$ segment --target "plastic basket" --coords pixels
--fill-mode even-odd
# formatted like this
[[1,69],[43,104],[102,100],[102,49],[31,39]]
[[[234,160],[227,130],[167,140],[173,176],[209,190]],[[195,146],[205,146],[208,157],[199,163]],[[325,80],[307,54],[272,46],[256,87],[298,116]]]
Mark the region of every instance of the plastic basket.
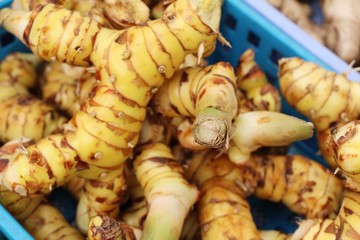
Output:
[[[348,70],[348,65],[329,50],[314,40],[298,27],[279,12],[263,0],[225,0],[221,25],[221,32],[232,45],[230,49],[219,44],[215,52],[209,59],[210,63],[217,61],[228,61],[235,67],[242,52],[248,48],[254,48],[257,62],[273,84],[278,88],[277,75],[278,70],[277,65],[279,58],[297,56],[319,64],[325,68],[340,73]],[[251,198],[252,211],[259,229],[278,229],[288,233],[293,231],[296,227],[295,221],[297,217],[280,204],[270,203]],[[33,239],[0,204],[0,240],[5,239],[22,240]],[[76,204],[62,190],[55,190],[50,197],[50,201],[61,210],[70,222],[74,220]],[[323,159],[317,154],[318,150],[316,139],[312,138],[292,145],[288,152],[292,154],[301,154],[323,163]],[[9,34],[0,29],[0,59],[11,52],[27,50],[22,44]],[[285,102],[283,100],[283,112],[305,119]],[[350,74],[349,78],[355,81],[360,81],[360,75],[355,72]],[[0,9],[10,4],[11,0],[0,1]],[[1,238],[1,233],[5,236]]]

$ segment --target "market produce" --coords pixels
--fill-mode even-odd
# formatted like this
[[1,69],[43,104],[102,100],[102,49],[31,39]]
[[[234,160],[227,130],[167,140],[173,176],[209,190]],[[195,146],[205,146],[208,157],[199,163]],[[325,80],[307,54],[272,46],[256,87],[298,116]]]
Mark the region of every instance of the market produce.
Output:
[[[17,11],[5,8],[1,10],[1,23],[9,31],[14,33],[37,54],[47,60],[55,59],[77,65],[88,66],[92,64],[98,69],[99,85],[93,90],[89,99],[67,124],[65,133],[44,138],[28,149],[28,155],[22,154],[11,160],[4,174],[4,185],[24,195],[47,193],[53,187],[61,185],[72,176],[79,173],[83,176],[99,179],[103,172],[119,169],[132,152],[132,148],[136,145],[146,111],[146,106],[152,96],[165,80],[173,75],[178,66],[183,62],[186,53],[196,53],[200,45],[204,47],[204,57],[214,50],[220,15],[220,2],[205,2],[178,0],[168,7],[162,19],[148,22],[146,26],[131,28],[121,31],[104,28],[90,19],[52,4],[47,5],[31,12]],[[65,29],[59,18],[70,20],[66,24],[70,24],[77,19],[83,22],[79,28],[70,26]],[[31,162],[40,162],[45,161],[43,165],[36,165]],[[29,162],[29,156],[39,160]],[[68,39],[72,39],[72,45],[66,44]],[[74,35],[74,29],[79,29],[78,35]],[[23,171],[17,171],[21,163]],[[49,21],[42,21],[45,16]],[[52,162],[46,161],[51,156]],[[25,182],[32,182],[31,187]],[[158,31],[162,35],[155,35]]]
[[360,239],[360,232],[357,224],[360,219],[358,214],[359,210],[359,198],[360,200],[359,192],[355,192],[350,190],[346,190],[344,198],[341,207],[337,216],[335,219],[311,219],[305,220],[300,222],[298,229],[294,232],[291,239],[294,240],[330,240],[334,239],[349,240]]
[[154,112],[152,108],[148,106],[146,117],[144,121],[143,120],[142,128],[137,146],[152,143],[158,143],[160,142],[165,144],[169,144],[173,137],[174,131],[175,131],[173,127],[171,126],[170,119],[165,118],[158,113]]
[[144,190],[145,197],[149,205],[148,208],[149,210],[143,225],[143,231],[141,239],[161,239],[174,240],[179,239],[184,221],[191,208],[197,200],[198,196],[198,191],[196,187],[192,185],[184,178],[184,174],[182,166],[176,161],[170,150],[166,145],[160,144],[152,144],[143,148],[141,152],[134,160],[134,172],[141,185]]
[[47,64],[42,75],[42,98],[48,103],[65,112],[70,116],[74,115],[78,111],[80,110],[80,105],[87,100],[91,90],[93,89],[96,83],[95,74],[88,71],[83,67],[78,67],[54,61]]
[[201,195],[198,204],[198,210],[199,214],[198,217],[201,230],[201,235],[203,240],[212,239],[216,239],[220,240],[224,239],[260,239],[260,237],[251,214],[249,205],[245,198],[244,194],[240,187],[236,185],[236,183],[220,177],[220,178],[209,179],[202,183],[200,187]]
[[[214,151],[197,153],[189,162],[189,167],[186,173],[188,178],[192,180],[200,187],[200,198],[197,204],[198,219],[201,230],[202,239],[260,239],[260,231],[256,227],[250,212],[250,207],[246,200],[248,196],[253,194],[259,198],[282,203],[296,213],[303,215],[309,218],[334,218],[339,208],[342,196],[343,187],[340,180],[319,164],[306,158],[297,155],[289,156],[254,156],[242,166],[235,166],[226,155],[217,157]],[[286,239],[286,235],[279,232],[261,232],[264,239],[282,239]]]
[[28,88],[34,88],[37,78],[36,70],[35,68],[40,59],[28,53],[11,53],[0,63],[0,123],[0,141],[6,142],[22,136],[37,140],[62,129],[62,125],[67,120],[54,110],[54,108],[41,101],[29,92]]
[[87,239],[92,240],[133,240],[140,239],[141,234],[141,230],[135,229],[128,225],[123,223],[121,223],[110,217],[106,215],[101,215],[93,217],[90,221],[88,233],[87,235]]
[[[280,111],[280,99],[279,93],[267,80],[265,75],[259,68],[254,60],[254,53],[250,48],[241,56],[237,70],[237,85],[239,89],[247,92],[250,98],[243,101],[249,101],[252,106],[239,114],[238,102],[241,102],[234,82],[236,78],[232,69],[228,63],[221,62],[205,67],[192,67],[179,72],[161,87],[152,100],[153,112],[158,112],[168,118],[174,118],[171,122],[177,129],[177,137],[182,146],[192,150],[202,150],[208,148],[218,148],[226,151],[230,145],[229,152],[230,158],[235,162],[239,163],[249,158],[249,154],[262,146],[284,146],[296,141],[306,139],[312,136],[312,124],[286,115],[273,112]],[[255,112],[242,115],[250,110]],[[269,113],[263,110],[275,111]],[[265,89],[274,89],[269,92]],[[243,103],[241,107],[247,105]]]
[[343,196],[343,185],[341,181],[327,169],[318,163],[305,157],[298,155],[271,155],[265,156],[259,155],[252,155],[251,159],[242,165],[234,165],[226,155],[222,155],[218,157],[215,151],[196,153],[189,163],[189,167],[186,172],[188,179],[193,179],[200,185],[210,179],[214,179],[223,178],[235,183],[241,190],[245,197],[253,194],[257,197],[275,202],[281,202],[295,213],[300,214],[309,218],[318,218],[335,217],[340,205],[341,200]]
[[99,180],[87,178],[82,190],[79,195],[79,199],[76,212],[76,220],[77,226],[82,233],[86,233],[88,229],[88,225],[91,218],[98,215],[105,213],[111,217],[116,217],[119,213],[119,204],[123,198],[123,194],[126,189],[125,181],[123,171],[123,165],[122,165],[116,169],[111,169],[111,171],[103,172]]
[[213,65],[202,67],[196,67],[188,68],[175,74],[174,77],[165,83],[154,96],[152,103],[155,112],[158,112],[168,117],[194,117],[193,132],[195,142],[213,148],[221,148],[228,144],[232,121],[238,113],[238,101],[236,93],[236,79],[233,69],[229,63],[224,62],[220,62]]
[[70,10],[77,11],[86,16],[89,16],[103,26],[111,28],[120,29],[142,24],[149,20],[150,14],[150,10],[144,2],[140,0],[91,0],[82,1],[62,0],[14,0],[10,8],[22,10],[30,10],[34,9],[39,5],[44,5],[50,3],[61,5]]
[[240,102],[240,112],[255,111],[274,111],[281,112],[281,99],[279,91],[268,80],[265,73],[259,67],[255,60],[255,54],[254,50],[249,48],[242,53],[237,64],[236,70],[237,82],[237,86],[241,92],[244,96]]
[[358,129],[360,125],[359,120],[354,120],[341,126],[332,128],[331,131],[331,136],[329,144],[339,168],[339,172],[345,180],[346,189],[340,210],[335,219],[316,219],[316,218],[300,221],[298,229],[293,234],[291,239],[297,240],[300,239],[306,240],[307,239],[360,239],[360,231],[358,230],[359,212],[360,193],[358,173],[359,165],[357,156],[358,136]]
[[347,187],[355,191],[360,192],[360,167],[358,159],[358,152],[359,140],[360,140],[358,132],[360,127],[360,120],[354,120],[342,126],[331,128],[331,136],[329,140],[329,147],[337,164],[341,174],[346,178]]
[[[143,26],[128,28],[121,31],[102,27],[96,22],[76,12],[72,12],[61,7],[51,4],[36,8],[30,12],[5,8],[1,10],[0,15],[2,26],[17,36],[35,53],[45,60],[56,60],[79,66],[92,66],[98,70],[97,75],[98,84],[91,92],[89,99],[64,127],[64,133],[46,137],[27,148],[25,154],[20,154],[11,159],[4,173],[2,182],[5,187],[23,196],[46,194],[65,183],[75,175],[88,179],[79,201],[77,216],[78,227],[82,232],[87,231],[88,223],[93,214],[99,215],[104,209],[111,218],[118,214],[118,204],[123,196],[124,180],[122,173],[125,160],[132,155],[133,148],[137,144],[146,112],[146,107],[152,96],[166,79],[170,79],[183,61],[186,54],[197,53],[200,46],[203,56],[208,56],[215,48],[221,11],[221,2],[216,2],[179,0],[168,6],[163,18],[149,22]],[[106,201],[101,201],[104,191],[106,195]],[[81,25],[73,24],[81,21]]]
[[[346,78],[345,74],[339,74],[327,70],[314,63],[305,61],[296,57],[291,58],[284,58],[279,61],[279,83],[281,92],[288,103],[300,113],[307,117],[314,125],[320,139],[328,139],[330,133],[329,129],[336,126],[340,126],[359,117],[360,101],[360,96],[358,93],[360,90],[360,84]],[[335,169],[337,165],[328,150],[325,141],[320,141],[320,147],[324,157],[331,167]]]
[[[24,227],[35,239],[57,240],[62,239],[79,240],[83,238],[79,231],[70,225],[59,211],[54,207],[48,204],[46,200],[43,196],[35,197],[28,197],[30,196],[23,197],[14,192],[8,190],[0,185],[0,202]],[[5,169],[10,158],[23,150],[27,146],[33,144],[33,140],[26,138],[22,138],[5,143],[0,149],[1,168],[0,169],[0,179],[1,179],[3,170]]]
[[29,53],[14,52],[9,54],[1,61],[0,68],[0,77],[1,75],[0,82],[19,83],[27,89],[32,89],[36,86],[37,82],[37,77],[36,68],[40,61],[38,57],[33,54]]
[[291,235],[285,234],[279,231],[275,230],[261,230],[260,232],[260,236],[262,240],[291,240]]
[[125,209],[125,210],[120,212],[118,219],[123,222],[127,223],[131,226],[136,227],[142,230],[143,223],[145,219],[148,212],[148,204],[144,195],[144,191],[140,183],[137,179],[133,170],[134,169],[125,169],[125,178],[127,186],[127,190],[129,197],[130,206]]
[[84,238],[80,232],[75,228],[69,224],[59,210],[54,207],[50,205],[45,204],[41,204],[33,213],[24,220],[23,225],[28,232],[38,240],[58,240],[62,239],[67,240],[83,240]]
[[[285,239],[290,237],[277,231],[260,231],[255,227],[246,198],[250,195],[276,202],[281,202],[295,212],[309,218],[334,218],[339,208],[343,190],[341,183],[332,173],[319,165],[301,156],[259,156],[252,153],[263,146],[282,146],[308,138],[313,134],[313,124],[278,112],[280,108],[278,92],[266,81],[254,91],[241,89],[257,111],[242,111],[239,115],[239,104],[234,77],[224,79],[216,73],[216,80],[222,79],[223,85],[202,79],[203,71],[209,73],[214,66],[186,68],[194,64],[183,62],[189,52],[197,61],[213,52],[218,36],[219,2],[202,0],[177,0],[169,6],[162,17],[155,21],[121,31],[105,28],[93,19],[81,17],[79,13],[71,13],[61,7],[51,4],[35,7],[32,13],[0,10],[0,21],[6,28],[17,34],[32,51],[55,64],[72,64],[87,68],[95,84],[80,98],[71,95],[72,102],[77,104],[69,113],[71,120],[65,125],[62,133],[50,135],[30,146],[24,146],[16,156],[9,158],[0,186],[8,193],[23,199],[41,199],[55,187],[66,186],[79,200],[76,216],[78,229],[90,239],[195,239],[200,234],[206,239],[227,239],[232,236],[236,239]],[[195,84],[201,97],[199,102],[218,110],[225,106],[232,117],[225,117],[226,135],[219,151],[201,149],[192,160],[182,166],[186,153],[176,155],[170,151],[180,151],[172,143],[173,126],[182,126],[183,133],[177,136],[179,142],[193,140],[190,135],[196,114],[194,96]],[[50,216],[44,215],[48,205],[41,205],[36,219],[26,223],[32,231],[42,232],[37,227],[39,221],[49,222],[51,217],[60,218],[55,212]],[[244,74],[238,82],[239,87],[257,71],[250,53],[248,69],[251,74]],[[171,76],[190,71],[196,72],[197,82],[181,77],[175,82]],[[151,109],[148,104],[152,100],[160,106],[169,106],[161,112],[160,108]],[[64,84],[47,92],[61,94]],[[169,88],[178,89],[178,96],[171,94]],[[180,110],[185,109],[184,114],[166,115]],[[230,69],[229,64],[217,63],[226,70]],[[69,73],[70,65],[64,65],[63,73]],[[50,224],[47,229],[50,233],[57,224]],[[163,92],[166,87],[168,92],[157,99]],[[125,206],[127,196],[131,205]],[[167,118],[159,119],[160,112]],[[134,165],[129,170],[125,163]],[[19,23],[18,27],[12,27],[12,23]],[[65,94],[56,100],[67,98]],[[186,66],[182,72],[175,71]],[[63,110],[71,109],[69,104]],[[190,181],[197,183],[197,189]]]
[[233,131],[231,135],[231,139],[228,151],[227,152],[231,161],[237,164],[241,164],[249,160],[252,152],[264,146],[272,147],[283,146],[287,146],[294,142],[310,138],[313,134],[313,124],[295,117],[283,113],[267,111],[252,111],[250,112],[245,112],[238,115],[233,122]]

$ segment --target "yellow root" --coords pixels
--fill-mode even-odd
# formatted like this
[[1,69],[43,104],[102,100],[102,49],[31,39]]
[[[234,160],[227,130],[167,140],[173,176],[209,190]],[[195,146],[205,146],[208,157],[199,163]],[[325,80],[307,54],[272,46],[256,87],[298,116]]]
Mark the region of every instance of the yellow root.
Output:
[[[45,203],[46,201],[42,196],[38,197],[28,197],[30,196],[23,197],[14,192],[9,191],[0,185],[0,202],[24,227],[35,239],[51,239],[49,240],[64,239],[79,240],[83,238],[79,231],[71,226],[57,209]],[[14,140],[3,145],[0,149],[1,164],[0,177],[1,179],[2,171],[5,169],[8,162],[12,155],[16,154],[23,151],[24,147],[34,143],[29,139],[21,139],[19,140]]]
[[137,229],[133,228],[129,225],[120,223],[114,219],[109,217],[105,215],[99,215],[91,218],[87,235],[87,239],[90,240],[134,240],[140,239],[141,231]]
[[[62,185],[73,176],[81,172],[82,176],[94,179],[101,177],[103,172],[119,168],[132,153],[134,147],[138,141],[146,111],[146,107],[152,96],[165,80],[171,78],[182,62],[187,54],[197,52],[200,45],[204,45],[204,56],[209,55],[214,49],[218,34],[211,30],[220,19],[220,5],[215,3],[200,7],[208,1],[180,0],[168,6],[163,18],[149,22],[143,26],[131,28],[121,31],[104,28],[89,18],[83,17],[79,12],[72,12],[61,7],[49,4],[29,12],[1,9],[0,16],[2,25],[23,40],[32,51],[46,60],[56,60],[79,66],[94,66],[97,70],[99,85],[93,89],[88,100],[66,125],[64,133],[44,138],[26,150],[29,154],[20,154],[11,160],[4,174],[3,183],[8,189],[17,190],[23,195],[47,193],[55,187]],[[213,24],[209,26],[204,23]]]
[[260,232],[260,236],[262,240],[290,240],[290,238],[291,236],[280,232],[276,230],[261,230]]
[[313,134],[313,124],[292,116],[277,112],[265,111],[251,111],[249,112],[240,113],[235,119],[233,123],[233,130],[228,151],[229,158],[236,164],[242,164],[250,159],[251,153],[263,146],[271,147],[282,146],[287,146],[294,142],[310,138]]
[[213,148],[222,148],[228,144],[229,134],[231,130],[231,123],[233,119],[238,113],[238,103],[235,83],[236,79],[232,68],[229,63],[222,62],[213,65],[204,67],[193,67],[180,71],[160,88],[152,101],[155,111],[159,112],[168,117],[190,117],[194,119],[193,130],[194,139],[197,143]]
[[13,53],[8,55],[0,64],[0,110],[2,114],[0,116],[0,141],[6,142],[22,136],[30,138],[34,140],[38,140],[52,133],[60,131],[66,119],[56,112],[54,108],[42,102],[28,92],[27,88],[33,88],[37,81],[36,66],[40,60],[32,54]]
[[280,89],[287,102],[299,112],[308,118],[314,125],[319,132],[330,128],[337,124],[341,125],[359,117],[360,97],[358,93],[360,90],[360,84],[349,80],[343,75],[339,75],[333,72],[328,71],[315,63],[307,62],[299,58],[293,58],[281,59],[279,63],[279,77]]
[[126,171],[126,179],[127,189],[129,193],[130,201],[131,204],[130,207],[120,213],[119,218],[122,221],[130,225],[141,229],[144,221],[148,212],[148,204],[144,195],[143,189],[136,177],[133,170],[129,171]]
[[11,5],[12,9],[23,10],[31,10],[37,7],[37,5],[43,5],[51,3],[61,5],[67,9],[77,11],[82,14],[90,17],[103,26],[116,29],[120,29],[143,24],[149,20],[150,16],[150,10],[147,5],[140,0],[107,0],[103,1],[97,0],[75,1],[69,0],[16,0]]
[[149,205],[149,211],[144,222],[143,232],[141,239],[166,239],[171,240],[179,239],[184,221],[191,208],[197,200],[198,194],[198,190],[186,181],[183,175],[183,170],[180,164],[176,161],[169,148],[162,144],[155,144],[145,147],[134,161],[134,169],[136,176],[144,190],[144,194]]
[[356,190],[359,188],[360,180],[360,164],[358,160],[359,155],[358,150],[360,137],[359,133],[360,121],[358,120],[354,120],[344,125],[337,127],[331,129],[331,135],[329,143],[329,147],[333,154],[335,160],[341,173],[345,174],[344,178],[345,177],[353,189]]
[[279,65],[279,77],[280,89],[287,102],[299,112],[309,119],[314,125],[319,137],[319,148],[325,159],[334,170],[337,167],[333,157],[330,153],[331,151],[327,145],[326,140],[330,134],[330,128],[343,125],[353,120],[358,118],[360,110],[360,100],[358,92],[360,91],[360,84],[349,80],[344,74],[338,74],[326,70],[315,63],[307,62],[298,58],[289,58],[280,60]]
[[342,199],[343,187],[342,182],[328,170],[321,165],[304,157],[298,155],[286,156],[253,156],[249,161],[242,165],[234,165],[225,154],[217,158],[214,152],[196,154],[191,161],[187,173],[188,179],[197,179],[198,185],[210,179],[221,177],[237,184],[247,197],[253,193],[256,197],[276,202],[281,202],[294,212],[310,218],[319,217],[317,218],[335,217]]
[[360,208],[360,199],[359,192],[355,192],[347,190],[344,197],[339,213],[335,219],[327,219],[321,220],[319,219],[305,220],[301,222],[298,228],[292,236],[291,240],[334,240],[338,239],[345,240],[351,240],[360,239],[360,232],[358,227],[358,223],[360,220],[358,213]]
[[91,90],[93,89],[96,83],[95,75],[84,68],[71,66],[64,63],[56,62],[49,62],[44,71],[42,86],[42,96],[45,101],[53,105],[57,108],[68,113],[69,116],[73,116],[80,108],[81,104],[87,100]]
[[260,68],[257,64],[255,60],[255,53],[253,49],[246,49],[242,54],[239,59],[236,69],[237,81],[237,85],[242,94],[246,97],[240,100],[240,108],[241,112],[254,111],[273,111],[280,112],[281,108],[281,99],[279,91],[269,82],[264,72]]
[[25,228],[35,239],[44,240],[58,240],[62,239],[71,240],[82,240],[83,238],[82,234],[76,229],[70,225],[59,211],[55,207],[43,204],[38,207],[34,213],[27,218],[23,223]]
[[198,215],[201,232],[202,240],[215,239],[224,240],[228,239],[247,240],[261,240],[250,212],[250,207],[242,190],[233,182],[220,177],[221,178],[216,178],[210,179],[201,184],[200,188],[201,194],[198,206]]
[[99,180],[89,179],[88,176],[80,195],[76,213],[76,220],[77,226],[84,235],[88,230],[89,223],[91,218],[101,214],[105,214],[110,217],[114,217],[118,216],[119,212],[119,205],[123,196],[123,194],[126,189],[125,181],[123,173],[123,167],[117,169],[113,169],[107,173],[103,172]]

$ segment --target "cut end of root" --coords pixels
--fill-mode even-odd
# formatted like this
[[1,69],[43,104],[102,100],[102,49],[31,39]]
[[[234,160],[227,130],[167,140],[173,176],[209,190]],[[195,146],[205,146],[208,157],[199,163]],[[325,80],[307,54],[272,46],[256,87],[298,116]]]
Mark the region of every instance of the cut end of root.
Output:
[[213,116],[206,115],[199,119],[194,123],[193,132],[194,138],[196,142],[202,145],[205,145],[211,148],[221,148],[227,145],[228,133],[228,127],[225,120],[220,119]]

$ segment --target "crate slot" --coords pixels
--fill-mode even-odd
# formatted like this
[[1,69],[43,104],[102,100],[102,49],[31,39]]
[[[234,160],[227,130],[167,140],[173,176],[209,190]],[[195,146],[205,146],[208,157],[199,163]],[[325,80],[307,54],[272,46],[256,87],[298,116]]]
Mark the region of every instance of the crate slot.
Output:
[[11,34],[7,32],[4,32],[0,37],[0,43],[2,47],[6,46],[10,44],[15,41],[15,37]]
[[278,80],[277,75],[275,78],[274,74],[271,74],[267,72],[265,72],[266,76],[268,80],[272,85],[276,85]]
[[259,47],[260,41],[261,40],[259,36],[253,32],[251,31],[249,31],[247,37],[247,41],[253,45],[253,46],[258,47]]
[[230,29],[235,30],[237,25],[237,20],[235,16],[234,18],[234,16],[230,14],[226,14],[225,17],[225,23]]
[[276,49],[272,49],[270,53],[270,56],[269,57],[272,62],[277,66],[278,65],[278,61],[285,56],[277,50]]

